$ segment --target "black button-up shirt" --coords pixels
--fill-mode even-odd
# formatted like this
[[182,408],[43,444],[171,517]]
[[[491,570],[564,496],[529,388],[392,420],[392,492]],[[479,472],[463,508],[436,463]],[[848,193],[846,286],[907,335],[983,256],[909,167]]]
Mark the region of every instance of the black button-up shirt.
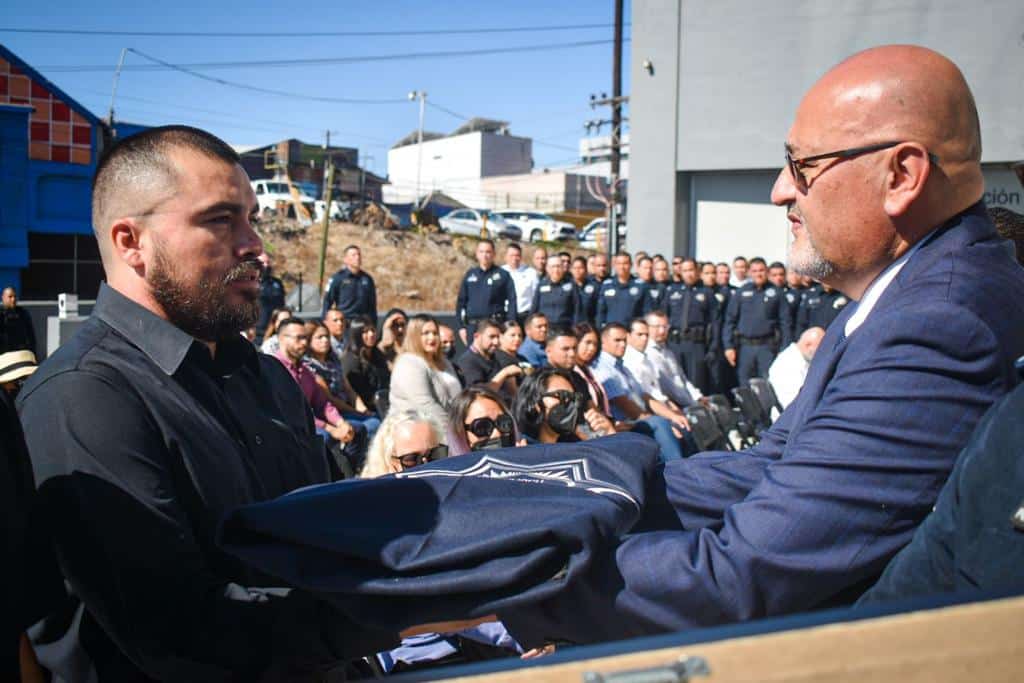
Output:
[[392,639],[356,628],[336,611],[301,592],[272,587],[281,583],[252,571],[217,548],[214,538],[220,517],[238,506],[274,498],[296,488],[328,481],[328,465],[322,442],[314,432],[311,412],[295,382],[276,359],[257,353],[241,336],[218,343],[216,357],[201,343],[104,284],[89,322],[33,375],[18,400],[44,512],[67,580],[88,611],[80,622],[68,624],[69,647],[83,644],[102,680],[201,680],[312,679],[342,658],[377,651]]

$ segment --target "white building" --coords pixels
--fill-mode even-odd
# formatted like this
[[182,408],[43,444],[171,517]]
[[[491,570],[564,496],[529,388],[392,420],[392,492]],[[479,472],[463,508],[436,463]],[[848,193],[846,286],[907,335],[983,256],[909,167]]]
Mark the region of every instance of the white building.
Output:
[[759,0],[646,0],[632,3],[630,123],[631,129],[631,173],[628,214],[628,248],[730,261],[737,254],[784,260],[789,236],[783,209],[770,205],[769,192],[783,162],[783,143],[802,94],[829,68],[858,51],[883,44],[910,43],[930,47],[948,56],[962,69],[975,96],[981,120],[987,203],[1024,213],[1024,192],[1010,167],[1024,158],[1021,113],[1024,109],[1024,50],[1021,43],[1024,5],[1020,0],[886,0],[850,2],[846,0],[791,0],[767,3]]
[[417,135],[415,131],[398,142],[388,151],[388,168],[389,184],[383,187],[383,201],[390,203],[409,203],[434,191],[440,191],[469,206],[484,208],[480,203],[483,179],[495,176],[527,174],[532,170],[532,139],[510,135],[507,122],[473,118],[448,135],[424,132],[421,151],[417,142]]
[[[611,170],[611,135],[581,138],[579,142],[579,149],[580,159],[579,164],[563,169],[575,173],[610,178]],[[621,136],[620,145],[620,165],[619,178],[625,180],[629,180],[630,134],[626,133]]]

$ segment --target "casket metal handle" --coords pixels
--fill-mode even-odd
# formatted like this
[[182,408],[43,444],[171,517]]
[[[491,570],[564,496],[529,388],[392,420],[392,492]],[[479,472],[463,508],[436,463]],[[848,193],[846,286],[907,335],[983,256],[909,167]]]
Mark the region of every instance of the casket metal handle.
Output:
[[697,656],[682,656],[674,663],[668,665],[610,673],[586,672],[583,677],[584,683],[688,683],[693,676],[710,676],[710,669],[705,659]]

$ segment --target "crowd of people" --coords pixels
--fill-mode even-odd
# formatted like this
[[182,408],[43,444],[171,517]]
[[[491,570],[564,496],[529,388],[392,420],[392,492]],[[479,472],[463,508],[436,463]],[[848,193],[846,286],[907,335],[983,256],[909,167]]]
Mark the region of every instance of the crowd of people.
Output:
[[[375,284],[354,244],[328,285],[320,320],[304,321],[289,311],[251,220],[258,206],[236,151],[209,133],[180,125],[153,129],[121,140],[105,152],[93,182],[93,221],[106,274],[92,314],[76,335],[37,368],[24,348],[0,355],[6,475],[9,543],[2,671],[42,665],[58,680],[321,680],[346,663],[373,654],[386,672],[478,645],[530,657],[549,652],[553,643],[590,643],[842,605],[945,590],[1020,587],[1021,521],[1018,447],[1020,391],[1014,363],[1024,352],[1024,272],[998,236],[983,203],[977,114],[967,83],[953,62],[924,47],[890,46],[857,54],[825,74],[800,103],[771,200],[786,210],[794,237],[787,267],[755,257],[717,264],[640,253],[582,258],[537,248],[525,266],[521,245],[511,245],[497,268],[493,243],[482,239],[458,293],[455,330],[431,316],[392,310],[377,318]],[[518,604],[478,620],[386,628],[355,622],[347,611],[311,590],[286,587],[220,547],[217,528],[230,512],[336,479],[369,478],[336,489],[387,482],[438,459],[487,451],[570,457],[623,439],[656,445],[661,460],[634,527],[592,551],[591,567],[534,604]],[[751,449],[698,452],[685,410],[732,386],[775,373],[784,412]],[[281,519],[309,537],[331,537],[340,525],[359,531],[363,520]],[[515,502],[526,507],[542,487],[530,484]],[[380,509],[403,515],[399,500]],[[652,438],[613,436],[629,430]]]

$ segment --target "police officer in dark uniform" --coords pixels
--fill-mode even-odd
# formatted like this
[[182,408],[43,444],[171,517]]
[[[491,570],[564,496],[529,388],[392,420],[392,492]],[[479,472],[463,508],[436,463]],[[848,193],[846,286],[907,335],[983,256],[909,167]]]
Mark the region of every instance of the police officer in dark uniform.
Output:
[[668,286],[672,283],[669,266],[668,262],[662,257],[656,256],[653,260],[653,281],[648,283],[650,300],[649,310],[658,310],[667,311],[667,306],[666,299]]
[[273,275],[270,258],[264,251],[259,258],[264,266],[260,281],[260,316],[256,326],[257,337],[255,342],[258,346],[262,341],[262,334],[266,330],[272,311],[285,306],[285,291],[282,281]]
[[356,244],[345,247],[344,256],[345,267],[336,272],[329,281],[323,303],[321,317],[325,317],[329,309],[335,307],[342,311],[347,319],[353,319],[361,314],[368,317],[377,325],[377,305],[375,284],[373,278],[361,268],[361,250]]
[[644,282],[631,277],[632,259],[627,252],[619,252],[614,259],[614,275],[603,282],[599,291],[596,321],[599,329],[612,322],[627,325],[635,318],[641,317],[647,313],[650,299],[647,286]]
[[735,369],[725,358],[722,346],[722,330],[726,311],[734,289],[728,283],[730,276],[730,271],[728,265],[723,263],[717,265],[713,262],[707,262],[702,265],[701,272],[701,278],[704,286],[713,296],[717,309],[717,316],[715,327],[716,348],[710,356],[708,362],[709,380],[711,387],[711,393],[724,394],[737,385]]
[[807,329],[815,326],[827,329],[829,324],[834,320],[849,303],[849,299],[840,292],[826,285],[819,283],[806,291],[798,308],[795,326],[798,331],[796,334],[800,334]]
[[547,257],[546,276],[539,283],[532,302],[531,311],[545,314],[551,325],[568,327],[584,320],[580,296],[576,286],[572,279],[566,275],[564,261],[559,254]]
[[468,270],[460,285],[456,305],[456,314],[460,325],[459,334],[464,344],[468,346],[467,328],[474,329],[479,320],[489,319],[499,322],[516,319],[517,314],[515,285],[508,272],[494,265],[495,242],[484,238],[478,243],[475,254],[479,266]]
[[788,307],[784,304],[784,292],[768,282],[766,262],[757,256],[749,262],[748,276],[750,281],[734,293],[727,308],[723,330],[723,344],[727,361],[736,367],[739,385],[746,385],[751,377],[767,377],[768,369],[778,350],[790,342],[789,335],[785,330],[789,327]]
[[681,282],[668,285],[666,295],[667,311],[669,318],[669,344],[671,349],[678,354],[682,366],[688,378],[704,393],[710,393],[708,365],[706,361],[708,354],[717,350],[718,306],[713,293],[703,286],[698,275],[697,264],[694,259],[686,258],[681,265]]
[[790,330],[790,339],[794,341],[798,339],[803,330],[799,330],[797,321],[798,315],[798,310],[806,290],[804,277],[798,274],[794,271],[788,271],[785,276],[784,298],[787,306],[790,320],[794,328]]
[[595,320],[598,297],[601,283],[595,278],[587,274],[587,261],[582,257],[575,257],[572,262],[570,269],[570,274],[579,294],[581,305],[581,317],[580,322],[586,322],[593,325]]

